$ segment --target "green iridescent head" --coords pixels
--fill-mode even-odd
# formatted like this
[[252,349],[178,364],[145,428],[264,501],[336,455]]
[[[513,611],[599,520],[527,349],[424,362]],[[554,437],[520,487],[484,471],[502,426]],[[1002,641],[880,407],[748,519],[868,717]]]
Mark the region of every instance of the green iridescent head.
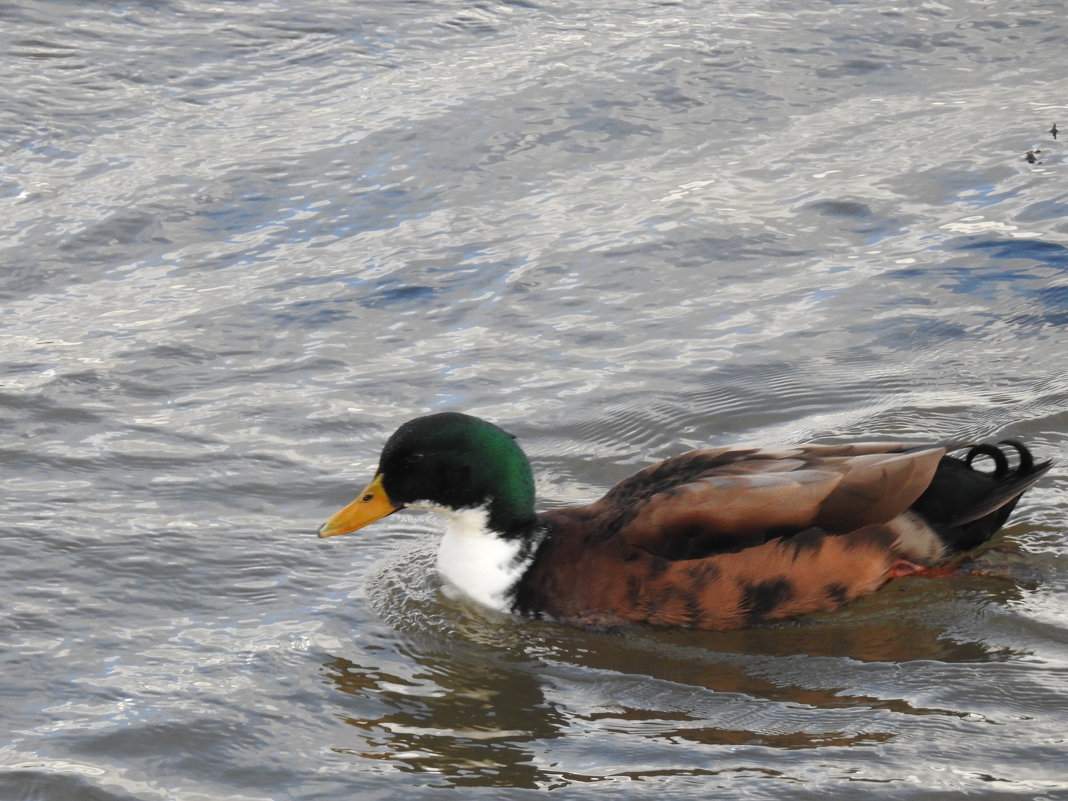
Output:
[[389,439],[383,449],[376,478],[354,503],[334,516],[320,531],[321,536],[346,533],[405,506],[427,504],[458,510],[485,507],[488,512],[488,527],[504,535],[524,536],[535,523],[533,478],[528,460],[511,435],[493,424],[467,414],[446,412],[414,419],[401,426]]

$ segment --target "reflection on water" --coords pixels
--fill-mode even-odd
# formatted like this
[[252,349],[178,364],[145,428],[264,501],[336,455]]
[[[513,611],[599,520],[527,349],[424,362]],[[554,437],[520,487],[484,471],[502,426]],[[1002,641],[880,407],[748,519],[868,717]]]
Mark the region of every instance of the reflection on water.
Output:
[[547,703],[542,691],[535,662],[511,664],[509,660],[486,650],[473,650],[454,642],[451,647],[434,650],[407,650],[418,669],[411,681],[339,658],[324,665],[339,690],[387,711],[369,718],[346,714],[343,718],[360,732],[361,748],[338,748],[340,752],[386,761],[391,769],[439,774],[444,786],[487,785],[537,788],[543,777],[533,762],[532,742],[560,736],[569,726],[566,717]]

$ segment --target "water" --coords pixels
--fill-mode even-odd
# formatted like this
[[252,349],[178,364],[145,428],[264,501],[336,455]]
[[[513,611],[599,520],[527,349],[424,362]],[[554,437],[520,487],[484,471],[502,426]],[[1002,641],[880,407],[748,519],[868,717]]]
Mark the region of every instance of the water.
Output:
[[1063,463],[1026,497],[1004,537],[979,559],[995,576],[895,583],[837,613],[739,633],[597,632],[498,617],[443,593],[432,571],[434,520],[397,515],[362,534],[318,541],[314,529],[370,477],[382,442],[407,417],[452,408],[488,417],[517,434],[532,458],[544,507],[589,501],[636,467],[700,444],[1015,436],[1063,462],[1068,426],[1068,202],[1064,140],[1046,133],[1055,119],[1068,130],[1061,3],[951,0],[887,6],[858,2],[499,3],[141,2],[110,4],[0,3],[0,264],[4,521],[0,543],[0,798],[48,800],[425,798],[448,786],[485,798],[613,792],[618,797],[1068,799],[1068,584]]

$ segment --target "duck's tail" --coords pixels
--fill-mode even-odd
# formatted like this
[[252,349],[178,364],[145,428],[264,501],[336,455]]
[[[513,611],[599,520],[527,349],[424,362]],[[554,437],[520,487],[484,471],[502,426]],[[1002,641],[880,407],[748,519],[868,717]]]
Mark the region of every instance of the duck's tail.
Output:
[[[1052,460],[1036,463],[1032,454],[1026,446],[1014,440],[1004,440],[996,444],[967,444],[950,446],[955,451],[967,449],[963,456],[943,456],[930,485],[911,508],[930,524],[951,553],[963,553],[977,548],[1003,526],[1022,494],[1043,476],[1052,465]],[[993,469],[988,471],[978,469],[972,464],[982,456],[993,461]]]

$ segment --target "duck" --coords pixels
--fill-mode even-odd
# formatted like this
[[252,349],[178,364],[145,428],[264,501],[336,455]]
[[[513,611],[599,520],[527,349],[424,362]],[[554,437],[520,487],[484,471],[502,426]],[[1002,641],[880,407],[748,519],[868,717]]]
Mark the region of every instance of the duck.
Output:
[[437,551],[437,569],[443,579],[481,605],[510,614],[583,626],[637,625],[725,631],[834,610],[900,577],[932,575],[987,542],[1005,523],[1021,496],[1049,470],[1053,460],[1037,462],[1028,448],[1014,439],[997,442],[805,444],[782,447],[716,447],[689,451],[641,469],[586,506],[537,511],[532,466],[513,436],[493,423],[459,412],[442,412],[406,421],[385,443],[374,478],[354,501],[329,518],[317,532],[324,538],[351,533],[402,509],[440,512],[449,520]]

